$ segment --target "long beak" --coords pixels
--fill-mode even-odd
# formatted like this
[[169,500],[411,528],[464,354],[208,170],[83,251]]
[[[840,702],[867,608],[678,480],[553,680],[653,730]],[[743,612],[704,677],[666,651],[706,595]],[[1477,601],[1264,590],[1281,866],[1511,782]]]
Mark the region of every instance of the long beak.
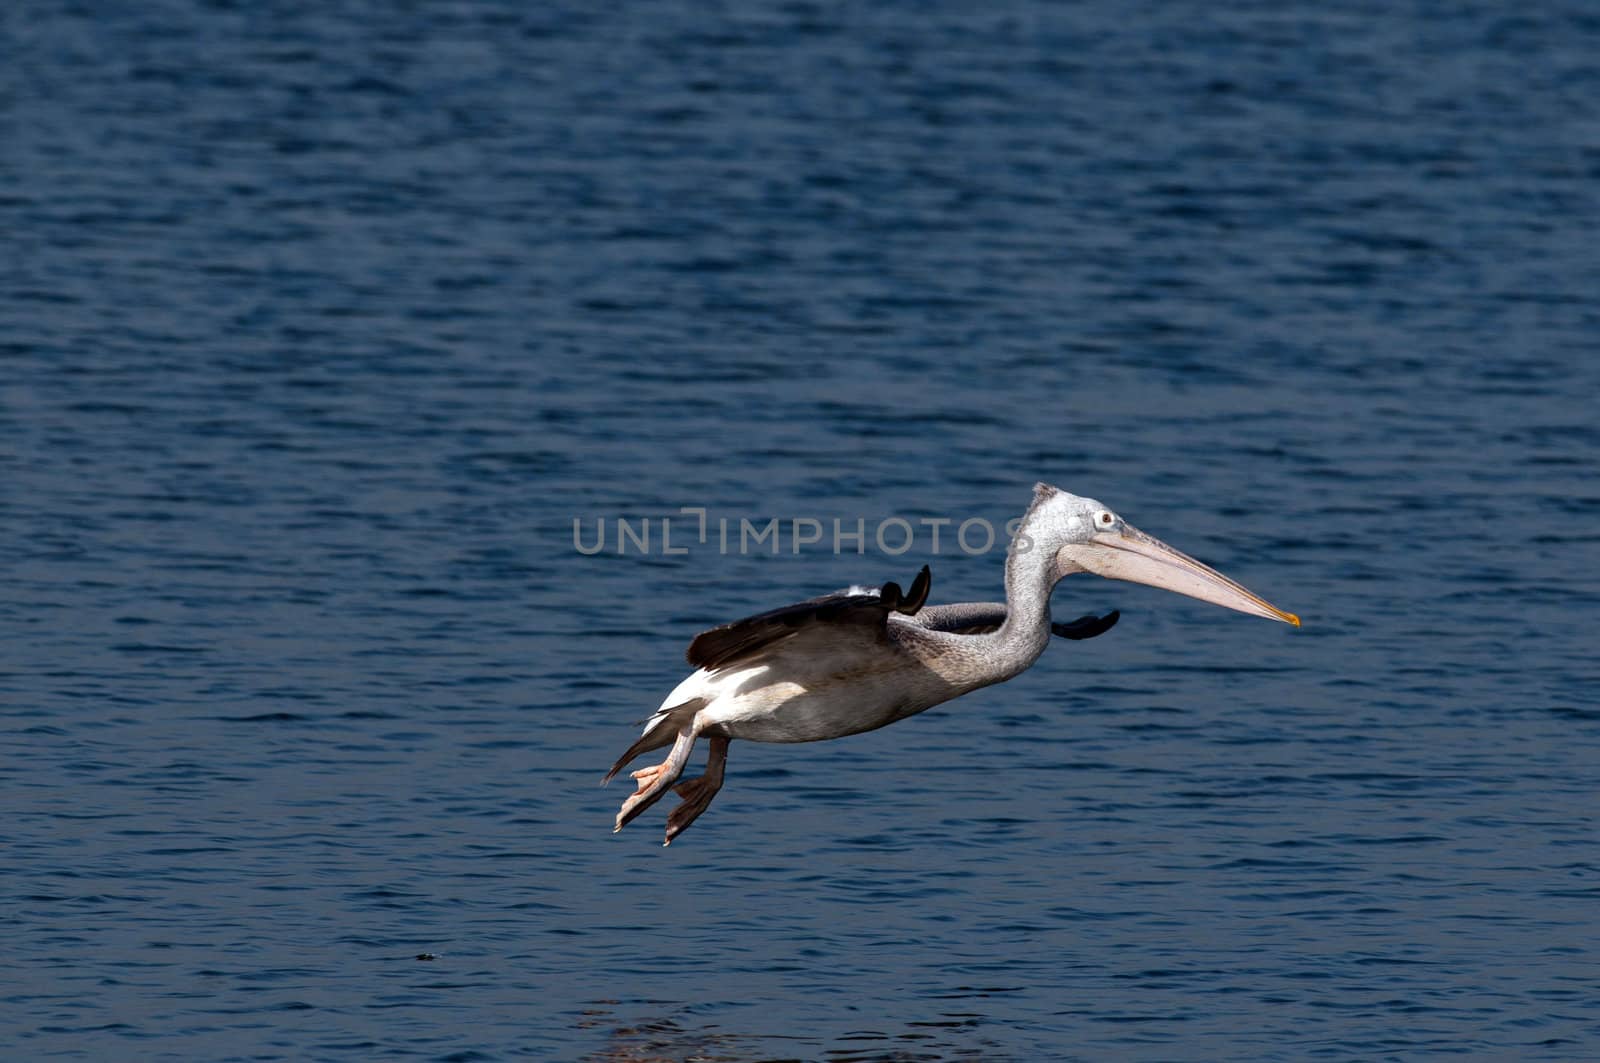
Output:
[[1087,570],[1107,578],[1131,581],[1178,593],[1231,609],[1300,626],[1300,617],[1277,608],[1233,580],[1151,536],[1125,524],[1118,530],[1097,534],[1087,548],[1082,548],[1076,558]]

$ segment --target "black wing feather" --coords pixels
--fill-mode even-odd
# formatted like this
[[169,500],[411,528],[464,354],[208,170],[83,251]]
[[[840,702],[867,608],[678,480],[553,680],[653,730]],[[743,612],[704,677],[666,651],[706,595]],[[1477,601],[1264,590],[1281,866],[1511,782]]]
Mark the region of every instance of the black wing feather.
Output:
[[[999,602],[957,603],[932,607],[924,611],[919,622],[931,630],[963,635],[987,634],[996,631],[1004,623],[1007,613],[1006,604]],[[1104,633],[1116,624],[1121,615],[1117,610],[1102,616],[1088,615],[1066,622],[1056,622],[1051,625],[1054,634],[1067,639],[1080,640],[1092,638]]]
[[858,624],[875,627],[881,634],[890,611],[914,615],[925,601],[931,585],[931,571],[924,565],[908,592],[902,592],[897,583],[887,583],[876,592],[858,593],[838,592],[776,609],[701,632],[691,642],[686,655],[689,664],[706,669],[716,669],[791,637],[804,627],[817,623]]
[[1103,634],[1116,624],[1120,617],[1120,611],[1114,610],[1103,616],[1086,615],[1069,622],[1057,623],[1052,624],[1053,633],[1061,637],[1074,640],[1084,640]]

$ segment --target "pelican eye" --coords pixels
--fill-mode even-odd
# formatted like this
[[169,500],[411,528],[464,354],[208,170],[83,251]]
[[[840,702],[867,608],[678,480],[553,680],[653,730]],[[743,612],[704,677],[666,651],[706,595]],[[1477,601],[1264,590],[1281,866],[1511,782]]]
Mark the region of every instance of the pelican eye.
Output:
[[1095,519],[1097,525],[1103,527],[1109,527],[1114,524],[1115,518],[1113,514],[1108,511],[1102,510],[1096,514]]

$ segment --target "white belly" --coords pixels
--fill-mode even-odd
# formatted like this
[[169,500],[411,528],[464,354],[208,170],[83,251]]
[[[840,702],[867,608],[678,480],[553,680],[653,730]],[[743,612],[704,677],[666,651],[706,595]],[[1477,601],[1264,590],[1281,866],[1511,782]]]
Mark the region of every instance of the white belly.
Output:
[[778,655],[763,664],[714,674],[699,672],[687,680],[668,698],[708,697],[708,704],[695,716],[696,731],[745,740],[765,742],[802,742],[823,740],[875,729],[931,707],[964,692],[911,660],[875,654],[861,662],[836,662],[832,668]]

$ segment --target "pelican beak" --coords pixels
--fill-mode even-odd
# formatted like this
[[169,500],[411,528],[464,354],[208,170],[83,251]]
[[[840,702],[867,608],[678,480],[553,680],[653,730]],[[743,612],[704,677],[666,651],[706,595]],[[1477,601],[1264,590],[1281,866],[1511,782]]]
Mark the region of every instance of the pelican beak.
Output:
[[1227,576],[1123,522],[1117,529],[1098,532],[1088,544],[1075,551],[1074,560],[1086,570],[1107,578],[1131,581],[1174,592],[1238,611],[1301,626],[1299,617],[1274,606]]

